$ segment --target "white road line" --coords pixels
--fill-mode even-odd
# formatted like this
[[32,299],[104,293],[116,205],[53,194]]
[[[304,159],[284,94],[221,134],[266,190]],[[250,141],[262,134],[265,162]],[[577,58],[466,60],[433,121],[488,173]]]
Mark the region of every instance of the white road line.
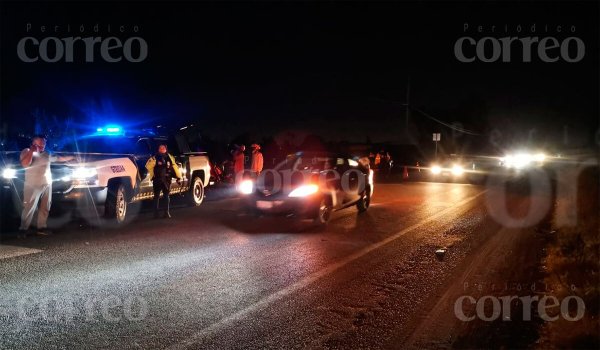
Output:
[[0,260],[12,258],[20,256],[38,253],[42,252],[42,250],[23,247],[14,246],[6,245],[0,245]]
[[273,293],[239,311],[216,322],[211,325],[206,327],[179,343],[172,345],[166,349],[172,350],[179,349],[185,349],[197,343],[203,338],[233,322],[242,320],[249,314],[289,295],[309,285],[373,251],[384,246],[438,218],[443,216],[472,201],[488,191],[485,190],[475,195],[465,199],[457,203],[452,207],[443,210],[390,236],[383,240],[366,247],[336,262],[330,264],[322,269],[311,274],[283,289]]

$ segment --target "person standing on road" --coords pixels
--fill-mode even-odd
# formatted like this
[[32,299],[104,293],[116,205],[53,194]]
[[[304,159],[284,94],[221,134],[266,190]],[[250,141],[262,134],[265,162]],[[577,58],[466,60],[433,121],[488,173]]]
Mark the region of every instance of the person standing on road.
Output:
[[242,180],[242,174],[245,168],[245,164],[244,166],[245,160],[245,145],[240,145],[237,149],[233,154],[234,171],[235,177],[235,181],[237,182],[241,180]]
[[262,171],[263,167],[263,156],[261,152],[260,151],[261,147],[257,144],[254,144],[250,147],[252,148],[251,167],[252,174],[254,177],[258,177]]
[[182,177],[179,168],[175,161],[174,157],[167,152],[167,147],[164,143],[158,146],[158,152],[147,161],[146,167],[151,177],[153,183],[154,201],[154,217],[158,219],[160,208],[160,198],[161,192],[166,202],[166,206],[163,218],[171,218],[170,211],[170,198],[169,196],[172,179],[174,176],[179,185]]
[[36,208],[38,209],[37,220],[37,235],[50,235],[51,233],[47,227],[47,221],[51,205],[52,187],[52,178],[50,166],[50,162],[65,162],[73,159],[73,157],[59,157],[53,156],[45,150],[46,144],[46,137],[39,135],[33,138],[31,146],[22,150],[20,154],[20,163],[25,169],[25,176],[23,196],[23,209],[21,217],[21,223],[19,229],[18,238],[25,238],[29,230]]

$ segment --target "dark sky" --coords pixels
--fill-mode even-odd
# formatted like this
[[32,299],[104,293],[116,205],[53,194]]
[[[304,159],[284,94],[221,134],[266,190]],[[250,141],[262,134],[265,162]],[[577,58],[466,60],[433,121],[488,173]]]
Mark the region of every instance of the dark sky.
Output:
[[[70,116],[86,124],[95,118],[126,124],[147,124],[168,123],[174,126],[195,122],[206,126],[206,132],[224,138],[230,138],[244,132],[261,135],[273,134],[290,129],[318,133],[334,140],[364,141],[368,137],[374,141],[400,142],[403,126],[407,77],[411,82],[411,105],[449,123],[459,121],[465,128],[486,134],[492,129],[528,130],[534,127],[544,133],[554,133],[568,124],[576,135],[580,129],[586,137],[598,127],[598,6],[596,2],[574,3],[437,3],[423,2],[401,3],[214,3],[134,2],[125,4],[23,3],[2,3],[1,44],[1,118],[11,127],[27,128],[35,110],[60,118]],[[456,59],[453,48],[457,39],[465,35],[478,39],[484,36],[555,37],[560,41],[569,36],[579,37],[587,45],[584,59],[576,63],[545,63],[534,57],[531,63],[521,63],[520,51],[515,52],[511,62],[461,63]],[[94,36],[127,38],[138,35],[148,42],[148,58],[142,63],[104,63],[97,51],[94,64],[82,62],[85,53],[75,51],[75,63],[21,62],[16,54],[17,42],[28,35],[41,39],[47,37]],[[110,25],[140,26],[140,32],[108,33],[105,27]],[[575,34],[556,33],[556,25],[577,27]],[[61,26],[59,33],[40,33],[40,25]],[[503,30],[508,25],[508,33],[490,33],[492,24]],[[413,111],[412,117],[417,124],[424,117]],[[75,32],[81,23],[88,28],[83,34]],[[100,25],[100,33],[89,31],[96,22]],[[33,33],[25,33],[27,22],[33,25]],[[468,22],[472,29],[463,34],[463,24]],[[538,32],[532,35],[528,30],[534,23]],[[484,25],[484,33],[475,32],[477,25]],[[521,24],[524,32],[516,33],[516,24]],[[70,24],[72,33],[65,33],[65,24]]]

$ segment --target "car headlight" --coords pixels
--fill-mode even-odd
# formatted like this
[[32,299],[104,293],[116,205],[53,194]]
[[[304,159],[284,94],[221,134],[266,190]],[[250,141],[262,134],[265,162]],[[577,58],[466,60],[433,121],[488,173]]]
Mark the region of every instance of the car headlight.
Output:
[[293,190],[288,196],[291,197],[305,197],[316,193],[319,191],[319,187],[317,185],[313,184],[308,184],[310,185],[303,185]]
[[540,163],[545,161],[546,157],[547,156],[543,153],[539,153],[535,155],[535,160]]
[[462,166],[458,165],[454,165],[452,169],[452,174],[458,176],[463,174],[464,172],[464,168]]
[[243,194],[250,194],[253,192],[253,188],[254,186],[252,181],[250,180],[243,180],[238,187],[238,191]]
[[439,166],[435,165],[431,167],[431,172],[436,175],[441,173],[441,167]]
[[89,178],[97,175],[97,171],[96,168],[86,167],[78,167],[73,169],[72,170],[72,175],[71,177],[75,179],[87,179]]
[[5,168],[2,173],[2,177],[5,179],[13,179],[17,177],[16,175],[17,173],[16,169],[9,168]]
[[532,154],[530,153],[517,153],[519,154],[508,155],[501,159],[503,165],[509,168],[522,169],[533,165],[533,163],[542,164],[545,160],[547,156],[543,153]]
[[530,154],[526,153],[522,153],[514,155],[510,155],[505,158],[506,159],[506,163],[505,163],[507,167],[512,168],[521,169],[529,166],[533,159],[533,158]]

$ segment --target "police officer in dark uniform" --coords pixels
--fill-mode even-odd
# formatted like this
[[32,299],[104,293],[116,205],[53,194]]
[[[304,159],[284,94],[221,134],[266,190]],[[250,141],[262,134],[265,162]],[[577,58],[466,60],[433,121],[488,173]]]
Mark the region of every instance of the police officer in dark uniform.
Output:
[[146,167],[151,177],[153,183],[154,201],[154,205],[155,209],[154,214],[155,218],[159,218],[160,202],[160,195],[162,194],[166,201],[166,208],[164,214],[164,218],[171,218],[169,210],[170,199],[169,195],[172,178],[176,178],[178,185],[182,179],[180,170],[175,161],[174,157],[167,152],[167,145],[161,144],[158,148],[158,152],[147,161]]

